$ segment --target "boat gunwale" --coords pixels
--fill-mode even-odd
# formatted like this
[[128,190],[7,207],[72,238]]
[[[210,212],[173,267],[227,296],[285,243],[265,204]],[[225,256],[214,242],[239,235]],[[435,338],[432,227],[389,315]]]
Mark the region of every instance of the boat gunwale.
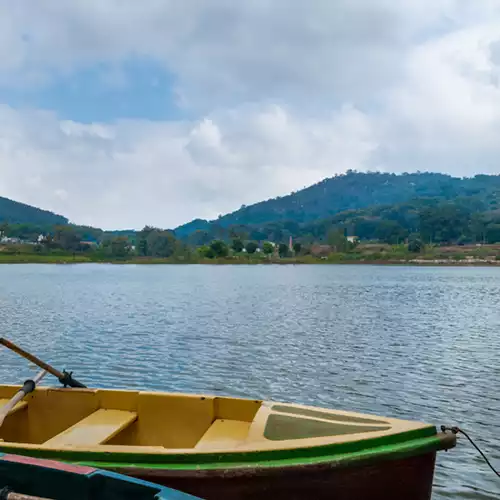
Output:
[[[278,476],[286,472],[293,471],[294,475],[302,472],[307,473],[312,470],[317,471],[358,467],[379,463],[436,453],[440,450],[453,448],[456,443],[456,437],[447,434],[445,439],[446,443],[436,447],[436,443],[429,440],[412,447],[402,447],[397,450],[367,454],[319,458],[315,460],[302,461],[298,460],[280,461],[279,463],[269,462],[236,466],[232,464],[219,463],[211,467],[199,467],[183,468],[163,467],[157,464],[134,464],[126,465],[119,463],[96,462],[101,467],[134,476],[140,476],[145,474],[149,477],[165,478],[170,477],[185,478],[215,477],[220,476],[220,471],[224,470],[224,477],[269,477]],[[86,465],[91,463],[81,462]],[[443,438],[438,437],[442,442]]]
[[[368,440],[346,443],[340,443],[304,448],[255,451],[204,452],[193,454],[148,454],[140,453],[78,450],[69,448],[64,450],[37,447],[33,445],[29,447],[15,443],[0,443],[0,451],[72,462],[93,467],[107,468],[137,467],[143,469],[164,469],[178,470],[236,468],[249,468],[253,466],[269,468],[324,463],[345,464],[360,461],[377,461],[384,457],[391,458],[418,455],[427,452],[453,448],[457,440],[454,435],[441,433],[428,436],[419,434],[429,429],[419,429],[399,435],[370,439],[372,446],[358,446],[362,444],[366,445]],[[389,439],[405,437],[408,439]]]

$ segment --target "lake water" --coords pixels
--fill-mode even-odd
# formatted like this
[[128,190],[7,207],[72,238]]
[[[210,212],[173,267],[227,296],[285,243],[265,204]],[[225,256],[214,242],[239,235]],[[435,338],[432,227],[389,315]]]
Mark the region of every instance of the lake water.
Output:
[[[500,422],[500,268],[463,268],[356,266],[234,266],[0,265],[0,332],[58,367],[72,369],[80,380],[96,386],[213,393],[296,402],[464,427],[500,469],[498,426]],[[433,498],[500,499],[500,480],[494,476],[463,437],[457,448],[439,456]],[[0,380],[4,383],[19,383],[36,372],[27,362],[3,348],[0,352]]]

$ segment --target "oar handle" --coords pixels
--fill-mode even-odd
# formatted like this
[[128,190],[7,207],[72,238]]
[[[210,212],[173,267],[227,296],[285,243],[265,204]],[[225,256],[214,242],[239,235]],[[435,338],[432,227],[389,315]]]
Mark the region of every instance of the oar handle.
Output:
[[22,494],[14,492],[7,488],[4,488],[0,490],[0,500],[6,499],[7,500],[51,500],[51,499]]
[[47,372],[44,370],[31,379],[25,381],[22,388],[0,409],[0,427],[2,426],[4,421],[7,416],[14,408],[19,402],[23,400],[26,395],[34,391],[37,385],[45,375]]
[[34,390],[38,384],[46,374],[48,372],[45,370],[43,370],[37,374],[33,379],[29,379],[25,381],[21,390],[25,395],[26,395],[34,391]]
[[41,368],[56,377],[63,385],[78,388],[85,388],[87,387],[71,377],[71,373],[65,372],[67,371],[62,372],[56,369],[35,356],[29,353],[15,344],[4,338],[0,338],[0,343]]

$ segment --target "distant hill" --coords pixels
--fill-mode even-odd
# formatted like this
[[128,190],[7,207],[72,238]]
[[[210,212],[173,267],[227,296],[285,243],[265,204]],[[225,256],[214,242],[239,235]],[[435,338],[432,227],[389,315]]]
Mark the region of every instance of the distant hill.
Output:
[[175,235],[179,238],[184,238],[197,231],[202,231],[210,229],[210,222],[206,220],[200,219],[195,219],[190,222],[176,228],[175,231]]
[[443,174],[435,173],[392,174],[388,173],[359,173],[350,171],[345,174],[326,179],[309,187],[285,196],[272,199],[243,207],[236,211],[223,216],[214,222],[225,227],[238,224],[252,225],[285,220],[292,220],[296,222],[306,222],[329,217],[345,210],[365,208],[376,205],[390,205],[404,202],[417,198],[432,198],[451,199],[461,196],[486,195],[500,189],[500,176],[479,175],[472,178],[458,178]]
[[30,224],[43,226],[48,225],[61,225],[68,224],[68,219],[62,216],[49,211],[44,210],[22,203],[14,201],[0,196],[0,222],[6,222],[12,224]]
[[[291,194],[243,207],[214,221],[195,220],[176,229],[176,236],[194,244],[204,244],[212,238],[229,238],[236,233],[257,240],[285,241],[290,236],[323,239],[333,226],[370,239],[390,230],[389,225],[395,226],[394,233],[401,227],[407,232],[418,232],[420,228],[420,215],[426,206],[439,206],[452,203],[469,215],[465,216],[468,221],[473,213],[484,213],[487,221],[496,221],[500,205],[500,176],[480,175],[470,178],[459,178],[437,173],[392,174],[388,173],[361,173],[349,171],[345,174],[329,178],[309,187]],[[379,221],[385,221],[380,228]]]

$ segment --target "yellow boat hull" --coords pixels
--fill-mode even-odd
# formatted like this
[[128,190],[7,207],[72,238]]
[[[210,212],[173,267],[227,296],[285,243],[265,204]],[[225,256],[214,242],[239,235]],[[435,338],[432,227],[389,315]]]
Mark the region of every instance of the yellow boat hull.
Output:
[[[110,469],[180,488],[206,498],[277,498],[293,485],[286,498],[304,498],[304,487],[311,493],[310,498],[350,498],[362,484],[356,474],[371,476],[371,488],[385,488],[398,468],[406,472],[408,486],[414,484],[413,493],[405,490],[407,500],[430,498],[435,452],[454,446],[454,437],[438,434],[434,426],[418,422],[289,404],[217,396],[96,389],[68,389],[39,387],[9,413],[0,429],[0,451],[51,458]],[[0,386],[0,405],[19,391],[19,386]],[[321,496],[336,489],[338,496]],[[378,498],[373,495],[358,498]]]

